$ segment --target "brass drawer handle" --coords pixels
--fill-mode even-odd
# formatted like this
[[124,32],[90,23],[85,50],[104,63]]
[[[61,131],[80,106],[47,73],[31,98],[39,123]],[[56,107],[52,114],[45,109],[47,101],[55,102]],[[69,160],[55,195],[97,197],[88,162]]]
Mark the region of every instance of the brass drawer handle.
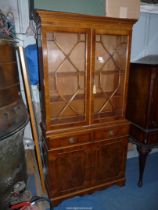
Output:
[[70,137],[68,140],[70,144],[73,144],[77,142],[77,138],[75,137]]
[[111,130],[108,132],[109,136],[113,136],[114,135],[114,131],[112,130]]

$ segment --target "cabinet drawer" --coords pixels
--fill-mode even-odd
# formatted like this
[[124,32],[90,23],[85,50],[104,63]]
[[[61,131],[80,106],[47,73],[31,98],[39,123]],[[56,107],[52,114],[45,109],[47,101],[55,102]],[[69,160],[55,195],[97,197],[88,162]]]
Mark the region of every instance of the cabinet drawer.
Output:
[[91,141],[91,134],[89,133],[85,134],[75,135],[65,136],[67,137],[52,138],[48,138],[47,141],[48,147],[53,149],[54,148],[70,146],[79,144],[83,143],[87,143]]
[[94,139],[96,140],[100,140],[114,138],[118,137],[127,136],[129,131],[129,125],[123,125],[125,126],[120,126],[110,127],[102,129],[101,129],[94,131]]
[[158,145],[158,131],[153,132],[149,133],[148,138],[148,144],[157,145]]

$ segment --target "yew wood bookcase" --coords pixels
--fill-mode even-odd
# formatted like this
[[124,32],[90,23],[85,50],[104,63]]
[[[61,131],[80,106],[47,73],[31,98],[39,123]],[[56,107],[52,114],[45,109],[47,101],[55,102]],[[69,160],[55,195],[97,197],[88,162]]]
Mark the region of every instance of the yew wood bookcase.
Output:
[[125,118],[127,91],[129,62],[130,58],[131,38],[132,26],[136,20],[121,19],[57,12],[41,11],[36,11],[37,35],[37,40],[39,52],[40,70],[40,83],[41,93],[42,115],[43,155],[45,171],[45,181],[49,196],[55,204],[66,198],[91,192],[102,189],[113,184],[122,185],[125,183],[125,170],[128,138],[129,124]]

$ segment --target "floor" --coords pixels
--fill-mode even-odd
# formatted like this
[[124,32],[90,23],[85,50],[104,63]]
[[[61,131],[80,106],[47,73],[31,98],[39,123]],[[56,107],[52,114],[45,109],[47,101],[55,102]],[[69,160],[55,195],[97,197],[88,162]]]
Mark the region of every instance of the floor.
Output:
[[[37,164],[34,150],[25,150],[26,152],[27,171],[28,177],[29,177],[33,176],[34,178],[34,183],[32,183],[34,186],[33,190],[31,187],[32,191],[32,194],[35,195],[47,197],[47,196],[46,192],[43,192],[41,187],[40,178],[39,176]],[[38,206],[39,210],[44,210],[49,209],[49,205],[45,202],[43,202]],[[29,181],[29,178],[28,179]]]

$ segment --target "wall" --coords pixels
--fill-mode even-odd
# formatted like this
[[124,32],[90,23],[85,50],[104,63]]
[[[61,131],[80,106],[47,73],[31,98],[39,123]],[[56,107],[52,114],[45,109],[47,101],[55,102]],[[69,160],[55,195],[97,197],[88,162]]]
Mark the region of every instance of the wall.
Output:
[[13,13],[15,22],[15,25],[17,36],[19,39],[19,44],[25,46],[26,46],[29,44],[35,43],[35,41],[34,36],[27,33],[27,30],[29,26],[30,21],[29,20],[29,11],[28,0],[6,0],[4,1],[0,1],[0,8],[4,14],[5,12],[6,16],[8,12],[9,12]]
[[22,8],[20,8],[21,6],[21,2],[22,4],[21,0],[6,0],[4,1],[0,1],[0,9],[1,9],[3,13],[7,14],[9,12],[13,13],[15,22],[16,23],[15,27],[16,25],[16,32],[19,33],[24,33],[25,29],[26,31],[25,25],[24,25],[20,23],[24,22],[28,23],[28,17],[27,15],[28,11],[27,4],[27,0],[23,0],[23,8],[26,8],[25,9],[24,15],[20,14],[20,12],[19,12]]
[[34,0],[34,7],[40,9],[46,9],[56,11],[60,11],[78,13],[94,15],[103,16],[105,15],[105,0]]
[[158,14],[151,13],[147,12],[141,12],[140,18],[136,24],[134,25],[133,32],[132,43],[131,56],[131,60],[132,62],[136,61],[141,58],[148,55],[158,55],[158,26]]

